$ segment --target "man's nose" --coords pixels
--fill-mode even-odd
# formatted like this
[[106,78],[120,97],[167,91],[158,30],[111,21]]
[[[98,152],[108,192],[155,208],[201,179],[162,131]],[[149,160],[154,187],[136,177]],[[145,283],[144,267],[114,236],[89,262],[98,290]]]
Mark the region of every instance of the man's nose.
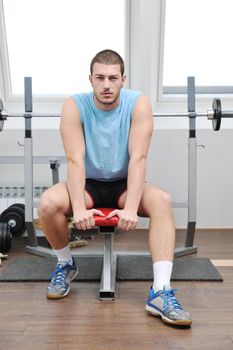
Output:
[[108,89],[110,87],[109,80],[110,79],[106,78],[104,80],[104,84],[103,85],[104,89]]

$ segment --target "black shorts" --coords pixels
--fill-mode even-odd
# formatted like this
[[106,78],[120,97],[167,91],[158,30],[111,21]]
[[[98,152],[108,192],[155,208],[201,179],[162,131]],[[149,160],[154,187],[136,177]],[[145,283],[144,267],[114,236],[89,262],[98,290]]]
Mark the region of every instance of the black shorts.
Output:
[[100,207],[115,208],[119,208],[119,206],[118,201],[121,195],[122,194],[126,191],[127,187],[127,179],[125,179],[114,181],[99,181],[91,179],[87,179],[86,182],[85,189],[87,193],[91,196],[93,203],[93,207],[96,208]]

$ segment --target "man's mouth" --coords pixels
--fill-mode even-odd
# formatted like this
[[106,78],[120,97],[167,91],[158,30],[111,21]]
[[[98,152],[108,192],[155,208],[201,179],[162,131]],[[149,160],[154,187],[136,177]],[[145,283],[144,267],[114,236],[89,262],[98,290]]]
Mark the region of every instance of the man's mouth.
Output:
[[102,95],[107,96],[112,96],[112,93],[110,92],[103,92]]

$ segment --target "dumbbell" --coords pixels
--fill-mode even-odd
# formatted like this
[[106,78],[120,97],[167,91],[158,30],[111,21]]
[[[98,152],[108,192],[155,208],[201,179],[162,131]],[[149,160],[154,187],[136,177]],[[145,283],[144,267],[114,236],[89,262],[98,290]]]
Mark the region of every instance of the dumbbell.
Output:
[[0,222],[4,222],[8,224],[10,227],[10,231],[11,229],[12,236],[20,236],[24,233],[26,229],[25,220],[25,205],[21,203],[15,203],[3,211],[0,216]]

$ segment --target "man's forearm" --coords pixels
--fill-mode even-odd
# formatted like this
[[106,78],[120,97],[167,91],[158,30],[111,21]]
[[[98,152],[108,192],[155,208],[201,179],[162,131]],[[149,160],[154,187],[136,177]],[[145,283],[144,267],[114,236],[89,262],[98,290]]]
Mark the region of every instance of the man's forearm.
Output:
[[83,161],[77,161],[79,162],[72,161],[68,161],[68,175],[67,184],[72,206],[73,211],[74,211],[86,208],[85,199],[85,169]]
[[143,157],[139,159],[130,159],[129,165],[128,168],[127,189],[127,195],[125,205],[125,209],[133,210],[137,212],[141,197],[144,188],[146,173],[146,158]]

